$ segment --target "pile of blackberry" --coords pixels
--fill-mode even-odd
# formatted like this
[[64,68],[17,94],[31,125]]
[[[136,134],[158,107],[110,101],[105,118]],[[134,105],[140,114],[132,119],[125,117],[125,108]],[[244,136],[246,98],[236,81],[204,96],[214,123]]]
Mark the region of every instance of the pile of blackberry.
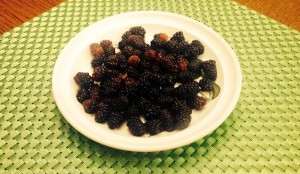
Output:
[[95,115],[95,121],[99,123],[107,123],[110,129],[115,129],[126,123],[129,130],[134,136],[141,136],[147,133],[151,135],[157,134],[163,131],[172,131],[186,128],[191,121],[191,114],[193,109],[200,110],[205,106],[207,99],[198,94],[203,91],[214,91],[214,82],[217,77],[216,61],[212,60],[203,61],[197,57],[204,53],[204,47],[200,41],[194,40],[190,43],[186,41],[182,31],[178,31],[169,38],[167,34],[163,33],[155,34],[149,45],[145,40],[146,30],[140,26],[136,26],[131,28],[122,35],[122,39],[118,44],[118,48],[115,48],[110,40],[103,40],[99,43],[94,43],[89,46],[93,57],[91,64],[93,71],[92,75],[86,72],[78,72],[74,78],[77,83],[80,87],[76,96],[78,101],[82,104],[85,112]]

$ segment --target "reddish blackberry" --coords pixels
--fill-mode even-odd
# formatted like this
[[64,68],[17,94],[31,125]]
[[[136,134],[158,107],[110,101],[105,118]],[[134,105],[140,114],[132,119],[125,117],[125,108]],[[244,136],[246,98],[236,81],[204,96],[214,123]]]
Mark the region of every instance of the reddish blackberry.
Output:
[[185,39],[184,35],[182,31],[179,31],[174,34],[173,35],[173,36],[169,39],[177,42],[181,42],[185,41]]
[[135,35],[130,35],[127,40],[127,43],[134,47],[138,49],[143,49],[145,48],[145,44],[144,40],[141,36]]
[[184,83],[195,81],[193,80],[200,77],[200,75],[198,75],[195,73],[188,71],[180,73],[176,76],[176,78],[177,82]]
[[128,59],[128,64],[134,67],[137,67],[139,65],[140,61],[140,60],[139,56],[135,55],[131,55]]
[[187,70],[188,64],[188,60],[182,57],[180,57],[177,61],[180,73],[181,72],[185,72]]
[[143,123],[139,117],[133,117],[129,119],[127,123],[127,127],[128,127],[130,132],[135,136],[141,136],[145,134],[146,132],[146,127],[144,123]]
[[174,122],[172,114],[169,110],[162,110],[160,116],[159,115],[159,120],[160,120],[162,124],[162,128],[164,131],[168,131],[169,132],[173,131],[175,128]]
[[199,82],[199,87],[200,91],[213,91],[214,89],[214,82],[208,79],[201,79]]
[[191,98],[195,97],[198,93],[199,91],[199,87],[197,82],[193,81],[194,82],[185,83],[187,84],[182,84],[175,88],[174,91],[175,96],[181,99],[186,100],[190,98]]
[[200,41],[198,40],[194,40],[191,42],[191,46],[193,46],[199,49],[198,50],[198,52],[199,50],[198,55],[200,55],[204,53],[204,47]]
[[103,47],[96,43],[92,43],[90,46],[90,50],[93,57],[95,58],[103,55],[104,54],[104,50]]
[[209,61],[204,61],[201,63],[201,67],[203,71],[204,75],[204,77],[210,80],[215,81],[217,78],[217,74],[216,61],[214,60],[207,60]]
[[155,38],[157,38],[163,41],[163,42],[167,42],[169,38],[168,39],[168,35],[165,33],[157,33],[159,34],[155,34],[154,37]]
[[90,95],[88,90],[83,88],[82,88],[78,90],[76,97],[79,103],[80,102],[81,103],[86,100],[90,98]]
[[125,120],[124,113],[122,112],[112,112],[109,116],[108,121],[107,119],[107,123],[110,129],[113,129],[118,128],[122,125]]
[[100,43],[100,44],[106,51],[109,47],[113,47],[112,42],[113,41],[107,40],[102,40]]
[[107,57],[104,55],[96,57],[93,59],[92,58],[91,64],[93,68],[95,68],[99,66],[100,66],[106,62],[107,62]]
[[103,102],[101,102],[100,104],[99,102],[98,109],[96,112],[95,117],[95,121],[99,123],[103,123],[107,122],[109,114],[110,114],[110,110],[108,104],[107,104]]
[[142,37],[143,39],[145,36],[146,32],[144,28],[140,26],[137,26],[130,28],[129,31],[130,32],[135,35],[138,35]]
[[76,83],[81,87],[79,88],[88,88],[94,85],[94,82],[92,78],[89,74],[90,73],[79,72],[75,75],[74,79]]
[[206,104],[206,99],[204,97],[200,96],[196,96],[192,101],[191,105],[193,109],[200,110],[202,110]]
[[88,99],[86,100],[82,103],[82,104],[86,113],[92,114],[95,113],[98,107],[98,102],[92,99]]
[[146,124],[145,122],[147,132],[151,135],[155,135],[161,132],[162,132],[162,124],[160,120],[158,119],[155,119],[151,120],[146,121]]
[[151,59],[155,59],[156,57],[156,51],[152,49],[147,50],[144,54],[144,57],[151,60]]

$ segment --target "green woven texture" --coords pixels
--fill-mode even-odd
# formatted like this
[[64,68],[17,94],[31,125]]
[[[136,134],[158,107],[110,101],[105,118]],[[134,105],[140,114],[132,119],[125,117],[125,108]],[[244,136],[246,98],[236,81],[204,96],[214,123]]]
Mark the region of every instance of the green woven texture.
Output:
[[[100,0],[79,0],[65,2],[47,12],[0,36],[0,139],[0,173],[133,173],[202,173],[300,173],[300,42],[300,32],[291,29],[267,17],[230,0],[221,1],[209,0],[161,0],[157,2],[133,0]],[[191,144],[177,149],[160,152],[150,153],[127,152],[110,148],[94,142],[82,135],[70,126],[58,109],[53,98],[51,82],[54,65],[60,52],[70,39],[84,28],[97,21],[116,14],[139,10],[155,10],[171,12],[187,16],[199,21],[209,26],[224,37],[237,54],[242,69],[243,79],[242,93],[236,107],[227,120],[211,134]]]

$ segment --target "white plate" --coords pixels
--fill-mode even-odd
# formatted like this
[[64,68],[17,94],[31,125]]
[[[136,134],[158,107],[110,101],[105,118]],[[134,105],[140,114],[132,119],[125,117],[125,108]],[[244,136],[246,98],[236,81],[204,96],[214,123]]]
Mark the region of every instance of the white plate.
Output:
[[[193,142],[209,134],[224,122],[234,108],[238,100],[240,93],[242,80],[240,67],[236,56],[231,48],[221,36],[205,25],[189,18],[175,14],[163,12],[145,11],[141,12],[131,12],[110,17],[95,23],[83,30],[73,38],[69,42],[62,51],[56,62],[53,74],[53,92],[56,103],[59,109],[65,118],[74,128],[87,137],[95,141],[104,145],[123,150],[147,152],[152,151],[158,151],[176,148]],[[221,91],[218,97],[208,103],[203,111],[193,111],[191,124],[184,130],[169,132],[164,132],[153,136],[135,137],[130,134],[125,123],[120,129],[114,130],[110,130],[106,124],[99,124],[94,121],[94,116],[85,113],[81,105],[76,99],[76,93],[78,88],[73,79],[74,75],[78,72],[93,72],[90,63],[92,58],[90,54],[89,45],[94,42],[99,42],[104,39],[109,39],[116,43],[121,40],[121,35],[132,26],[141,26],[145,28],[146,32],[146,41],[149,43],[155,33],[164,32],[170,36],[177,31],[183,31],[185,38],[189,41],[196,39],[200,40],[205,47],[205,53],[200,57],[203,59],[214,59],[217,63],[218,75],[217,84],[221,86]]]

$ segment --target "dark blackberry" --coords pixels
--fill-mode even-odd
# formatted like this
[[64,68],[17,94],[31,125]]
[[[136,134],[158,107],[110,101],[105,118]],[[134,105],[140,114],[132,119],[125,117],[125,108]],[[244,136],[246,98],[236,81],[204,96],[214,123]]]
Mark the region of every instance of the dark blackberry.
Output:
[[180,73],[178,73],[178,75],[176,77],[176,81],[181,83],[185,83],[195,81],[193,80],[200,77],[200,75],[198,75],[195,73],[188,71]]
[[186,48],[185,53],[184,51],[184,56],[190,61],[197,59],[199,54],[200,54],[200,52],[198,48],[196,46],[188,45]]
[[105,49],[103,50],[107,50],[109,47],[113,47],[112,42],[111,40],[102,40],[100,43],[100,45]]
[[94,58],[101,56],[104,54],[104,50],[102,46],[101,45],[96,43],[92,43],[90,46],[90,50],[93,57]]
[[105,79],[110,78],[114,78],[119,76],[121,74],[117,71],[112,69],[107,68],[106,66],[102,65],[103,66],[99,66],[95,68],[93,72],[92,77],[94,81],[99,82]]
[[199,59],[195,59],[195,60],[190,61],[188,65],[188,70],[190,70],[190,71],[195,73],[200,76],[201,76],[202,72],[201,74],[201,69],[200,65],[201,67],[201,62],[203,62]]
[[213,91],[214,89],[214,82],[208,79],[201,79],[199,82],[199,87],[200,91]]
[[179,85],[179,86],[174,89],[174,95],[179,98],[185,100],[187,100],[193,98],[197,95],[199,91],[199,87],[197,82],[193,81],[194,82],[191,82]]
[[111,55],[115,54],[115,48],[113,47],[107,47],[105,50],[105,54],[107,57]]
[[112,69],[117,69],[118,65],[118,63],[116,55],[109,55],[108,57],[107,55],[107,60],[104,65],[109,68]]
[[86,88],[86,89],[94,85],[94,82],[92,78],[89,74],[90,73],[79,72],[75,75],[74,79],[76,83],[81,87],[79,88]]
[[129,117],[133,117],[137,116],[141,114],[141,110],[139,106],[138,105],[138,104],[133,103],[130,105],[129,106],[127,110],[127,114]]
[[128,37],[133,34],[129,31],[126,31],[122,36],[122,40],[126,42],[127,42]]
[[177,60],[179,71],[181,72],[185,72],[187,70],[188,64],[189,63],[188,60],[182,57],[181,57]]
[[137,26],[130,28],[129,31],[130,32],[135,35],[138,35],[142,37],[143,39],[145,36],[146,32],[144,28],[140,26]]
[[104,55],[96,57],[93,59],[92,58],[91,64],[93,68],[95,68],[102,65],[107,61],[107,57]]
[[174,101],[173,102],[174,98],[170,96],[165,94],[160,94],[162,95],[158,96],[156,100],[157,100],[157,104],[163,108],[167,108],[171,107],[171,106]]
[[198,48],[199,52],[197,53],[200,55],[204,53],[204,47],[202,43],[198,40],[194,40],[191,42],[191,46],[193,46],[197,48]]
[[162,87],[161,90],[162,93],[165,94],[172,94],[175,88],[173,87],[175,86],[165,86],[167,87]]
[[118,48],[121,50],[123,50],[126,45],[127,45],[127,41],[125,40],[121,40],[118,44]]
[[177,51],[177,42],[173,40],[168,40],[170,41],[167,41],[164,45],[165,50],[170,53],[176,53]]
[[128,64],[127,61],[126,57],[120,52],[119,52],[116,54],[117,66],[118,64],[117,69],[120,70],[122,72],[124,72],[126,69]]
[[188,47],[190,45],[185,41],[181,42],[177,42],[177,45],[176,43],[174,50],[175,48],[175,52],[173,52],[179,55],[182,54],[184,54],[184,53]]
[[191,115],[189,114],[187,114],[191,111],[183,110],[179,112],[178,113],[177,115],[173,117],[174,119],[174,124],[176,129],[183,129],[187,127],[188,127],[189,123],[190,125],[191,119]]
[[182,100],[177,98],[173,98],[172,103],[170,108],[173,113],[177,113],[181,111],[179,110],[186,109],[188,107],[187,104],[185,100]]
[[127,109],[129,102],[128,96],[124,95],[121,95],[117,97],[114,104],[114,110],[121,111]]
[[201,67],[203,71],[204,75],[204,77],[210,80],[215,81],[217,78],[217,74],[216,61],[214,60],[207,60],[209,61],[204,61],[201,63]]
[[191,107],[194,109],[198,110],[202,110],[206,104],[206,99],[204,97],[200,96],[196,96],[192,101],[191,103]]
[[173,117],[171,112],[167,110],[162,110],[160,115],[159,118],[160,122],[161,120],[162,126],[162,128],[165,132],[166,131],[170,132],[174,130],[175,128]]
[[182,31],[179,31],[174,34],[173,35],[173,36],[169,39],[177,42],[181,42],[185,41],[185,39],[184,35]]
[[145,48],[145,44],[144,40],[141,36],[135,35],[130,35],[127,40],[127,43],[132,46],[138,49],[143,49]]
[[107,123],[110,129],[114,129],[118,128],[122,125],[125,120],[124,113],[120,112],[112,112],[109,116],[108,121],[107,119]]
[[151,46],[151,48],[163,48],[165,43],[164,41],[159,38],[154,38],[155,39],[151,40],[150,44]]
[[90,94],[88,90],[83,88],[82,88],[78,90],[76,97],[78,101],[78,102],[82,103],[84,101],[90,98]]
[[131,133],[132,134],[135,136],[141,136],[145,134],[146,132],[146,127],[144,123],[143,123],[139,117],[133,117],[129,119],[127,123],[127,126],[129,130]]
[[169,74],[172,74],[173,75],[177,73],[179,69],[178,70],[178,65],[175,61],[175,60],[174,56],[170,55],[166,55],[168,56],[165,56],[161,62],[161,66],[162,66],[164,71]]
[[102,81],[101,80],[100,90],[102,94],[107,95],[112,95],[116,94],[119,90],[120,89],[122,80],[119,78],[112,78],[110,79],[106,79]]
[[99,101],[103,98],[102,97],[100,90],[99,85],[95,84],[91,89],[90,91],[90,95],[91,99],[96,100],[94,101]]
[[134,79],[138,79],[140,75],[140,74],[134,67],[128,66],[126,70],[127,74],[127,76],[133,78]]
[[162,86],[174,86],[175,84],[175,80],[174,76],[167,74],[166,74],[162,76],[162,79],[160,83]]
[[110,114],[110,110],[108,104],[107,104],[103,102],[101,102],[100,104],[99,102],[98,109],[96,112],[95,117],[95,121],[99,123],[103,123],[107,122],[109,114]]
[[82,104],[86,113],[92,114],[96,112],[98,107],[98,102],[96,100],[90,99],[86,99],[88,100],[85,100]]
[[162,124],[160,120],[158,119],[155,119],[151,120],[146,121],[146,124],[145,122],[147,132],[151,135],[155,135],[161,132],[162,132],[163,128],[162,130]]
[[125,56],[128,57],[132,55],[134,55],[134,50],[135,50],[132,46],[128,45],[126,45],[123,49],[122,51]]

